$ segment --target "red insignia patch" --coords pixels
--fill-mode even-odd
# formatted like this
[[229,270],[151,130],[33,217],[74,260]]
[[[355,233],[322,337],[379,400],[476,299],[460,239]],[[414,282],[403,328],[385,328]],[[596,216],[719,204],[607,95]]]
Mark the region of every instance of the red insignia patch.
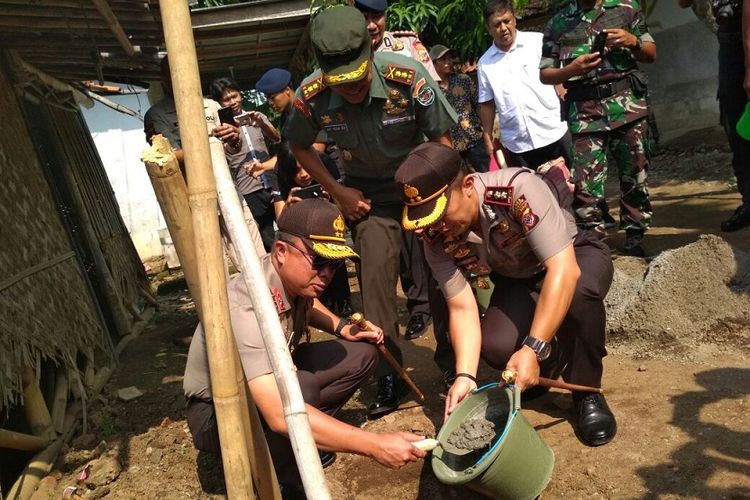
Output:
[[279,314],[285,311],[284,301],[278,288],[272,288],[271,291],[275,306]]
[[311,118],[311,114],[307,106],[301,98],[297,97],[296,97],[294,101],[294,107],[301,111],[307,118]]
[[404,84],[411,85],[414,79],[415,74],[415,70],[409,68],[401,67],[393,65],[389,65],[386,69],[384,76],[387,80],[395,81]]
[[533,213],[524,195],[521,195],[513,204],[513,209],[516,219],[523,227],[525,232],[531,231],[539,221],[539,217]]
[[496,205],[509,207],[513,205],[512,199],[513,199],[513,186],[487,186],[484,198],[484,203],[492,204]]

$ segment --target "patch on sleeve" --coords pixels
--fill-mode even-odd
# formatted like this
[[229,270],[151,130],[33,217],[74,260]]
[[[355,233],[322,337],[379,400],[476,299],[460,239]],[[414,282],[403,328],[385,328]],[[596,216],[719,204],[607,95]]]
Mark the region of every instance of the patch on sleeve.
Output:
[[426,107],[431,105],[435,100],[435,92],[432,87],[426,86],[418,95],[415,100],[421,105]]
[[534,228],[539,221],[539,217],[533,213],[524,195],[521,195],[513,204],[513,211],[516,219],[523,227],[525,232],[527,232]]
[[298,109],[301,112],[308,118],[310,118],[311,114],[309,109],[303,100],[299,97],[295,97],[294,103],[294,107]]
[[422,43],[418,38],[415,38],[412,43],[413,48],[418,60],[423,63],[430,62],[430,57],[428,52]]
[[304,97],[308,101],[316,95],[323,91],[326,87],[326,86],[321,75],[321,77],[306,83],[302,84],[302,93]]
[[484,198],[484,202],[490,204],[509,207],[513,205],[512,198],[514,188],[511,186],[487,186]]
[[422,76],[416,83],[413,88],[412,95],[415,99],[418,97],[422,89],[426,83],[426,79]]
[[388,80],[394,81],[405,84],[411,85],[414,80],[414,77],[416,73],[414,69],[407,68],[393,65],[388,65],[385,72],[384,77]]

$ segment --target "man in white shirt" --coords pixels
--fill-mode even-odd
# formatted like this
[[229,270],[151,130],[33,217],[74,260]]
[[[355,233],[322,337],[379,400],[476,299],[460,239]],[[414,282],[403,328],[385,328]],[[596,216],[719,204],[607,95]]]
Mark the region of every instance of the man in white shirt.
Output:
[[493,154],[492,131],[496,111],[499,118],[500,131],[503,144],[508,152],[510,166],[524,166],[535,168],[552,159],[563,156],[569,165],[571,140],[566,121],[561,120],[560,101],[553,86],[541,84],[537,67],[541,59],[543,33],[517,31],[513,0],[490,0],[485,7],[484,14],[487,29],[494,42],[480,59],[478,64],[479,112],[483,133],[484,142],[489,154]]

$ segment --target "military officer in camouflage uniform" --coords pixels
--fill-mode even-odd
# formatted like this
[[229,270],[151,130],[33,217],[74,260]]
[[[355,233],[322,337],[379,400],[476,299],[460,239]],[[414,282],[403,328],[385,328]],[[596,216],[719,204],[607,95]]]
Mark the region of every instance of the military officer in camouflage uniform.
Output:
[[356,0],[353,5],[364,14],[367,24],[368,32],[371,38],[373,52],[391,52],[401,54],[419,61],[424,66],[435,81],[441,81],[437,73],[427,50],[419,39],[417,33],[410,31],[400,31],[390,32],[385,30],[386,22],[386,12],[388,5],[387,0]]
[[[423,230],[431,243],[425,245],[425,253],[431,269],[447,300],[450,316],[451,336],[456,352],[456,379],[448,394],[445,406],[446,417],[477,385],[476,376],[480,356],[495,369],[511,369],[517,373],[516,384],[523,390],[535,385],[540,375],[555,378],[561,373],[567,382],[600,387],[605,351],[605,297],[611,284],[613,269],[608,247],[590,231],[578,230],[571,214],[563,209],[555,194],[570,193],[564,172],[559,166],[547,164],[539,167],[553,183],[555,195],[547,183],[530,169],[506,168],[491,172],[466,175],[461,169],[461,159],[457,152],[440,144],[426,143],[415,148],[402,163],[394,177],[405,205],[401,223],[406,230]],[[573,394],[576,414],[576,429],[584,444],[596,446],[609,442],[617,431],[615,418],[601,394],[577,392]],[[471,288],[465,275],[490,275],[495,289],[482,322]]]
[[[360,282],[366,318],[382,326],[387,337],[386,343],[396,357],[400,359],[400,351],[394,342],[398,336],[398,319],[396,303],[396,290],[401,240],[400,215],[403,205],[396,190],[393,176],[399,164],[412,148],[428,139],[450,145],[448,130],[457,122],[455,113],[423,66],[404,56],[388,53],[372,53],[370,39],[363,15],[352,6],[340,6],[327,9],[314,18],[311,27],[311,41],[320,69],[303,81],[294,99],[293,108],[282,133],[289,139],[292,151],[305,170],[329,192],[353,224],[354,243],[361,257]],[[340,148],[344,165],[345,185],[337,183],[320,161],[312,145],[320,129],[324,129]],[[379,383],[378,399],[370,408],[369,415],[374,418],[397,409],[398,401],[392,369],[382,361],[378,369]]]
[[[647,186],[647,173],[649,165],[649,136],[646,76],[638,69],[637,62],[653,62],[656,57],[656,46],[648,30],[638,0],[574,0],[550,20],[544,30],[540,78],[545,84],[564,84],[567,90],[564,107],[570,131],[573,135],[573,170],[580,193],[574,208],[581,224],[585,227],[597,229],[604,236],[602,214],[596,204],[604,198],[608,152],[615,161],[620,181],[620,227],[626,230],[625,253],[642,257],[644,253],[641,243],[644,233],[650,224],[652,212]],[[591,53],[595,35],[606,32],[606,43],[602,53]]]

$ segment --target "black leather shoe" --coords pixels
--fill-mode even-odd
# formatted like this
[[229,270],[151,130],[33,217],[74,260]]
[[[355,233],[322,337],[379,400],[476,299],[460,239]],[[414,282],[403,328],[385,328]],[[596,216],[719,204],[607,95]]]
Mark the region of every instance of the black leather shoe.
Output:
[[743,204],[738,207],[730,218],[721,223],[721,230],[725,232],[732,232],[750,226],[750,204]]
[[642,230],[636,229],[626,229],[626,237],[624,247],[624,251],[625,255],[637,257],[645,257],[645,252],[642,246],[642,242],[644,234]]
[[617,426],[615,417],[609,408],[603,395],[598,393],[574,392],[573,396],[577,418],[577,433],[580,440],[585,444],[589,446],[598,446],[603,445],[611,441],[616,436]]
[[281,496],[283,500],[306,500],[306,496],[302,484],[294,483],[286,483],[283,482],[279,483]]
[[396,383],[396,378],[395,374],[389,374],[378,378],[378,390],[375,402],[369,405],[368,410],[368,419],[376,419],[386,415],[396,410],[399,404]]
[[324,469],[328,467],[334,463],[336,459],[336,453],[332,452],[324,452],[320,451],[319,454],[321,462],[322,468]]
[[423,318],[422,314],[416,314],[411,316],[408,322],[405,333],[405,338],[408,340],[413,340],[419,338],[424,332],[427,327],[427,323]]

